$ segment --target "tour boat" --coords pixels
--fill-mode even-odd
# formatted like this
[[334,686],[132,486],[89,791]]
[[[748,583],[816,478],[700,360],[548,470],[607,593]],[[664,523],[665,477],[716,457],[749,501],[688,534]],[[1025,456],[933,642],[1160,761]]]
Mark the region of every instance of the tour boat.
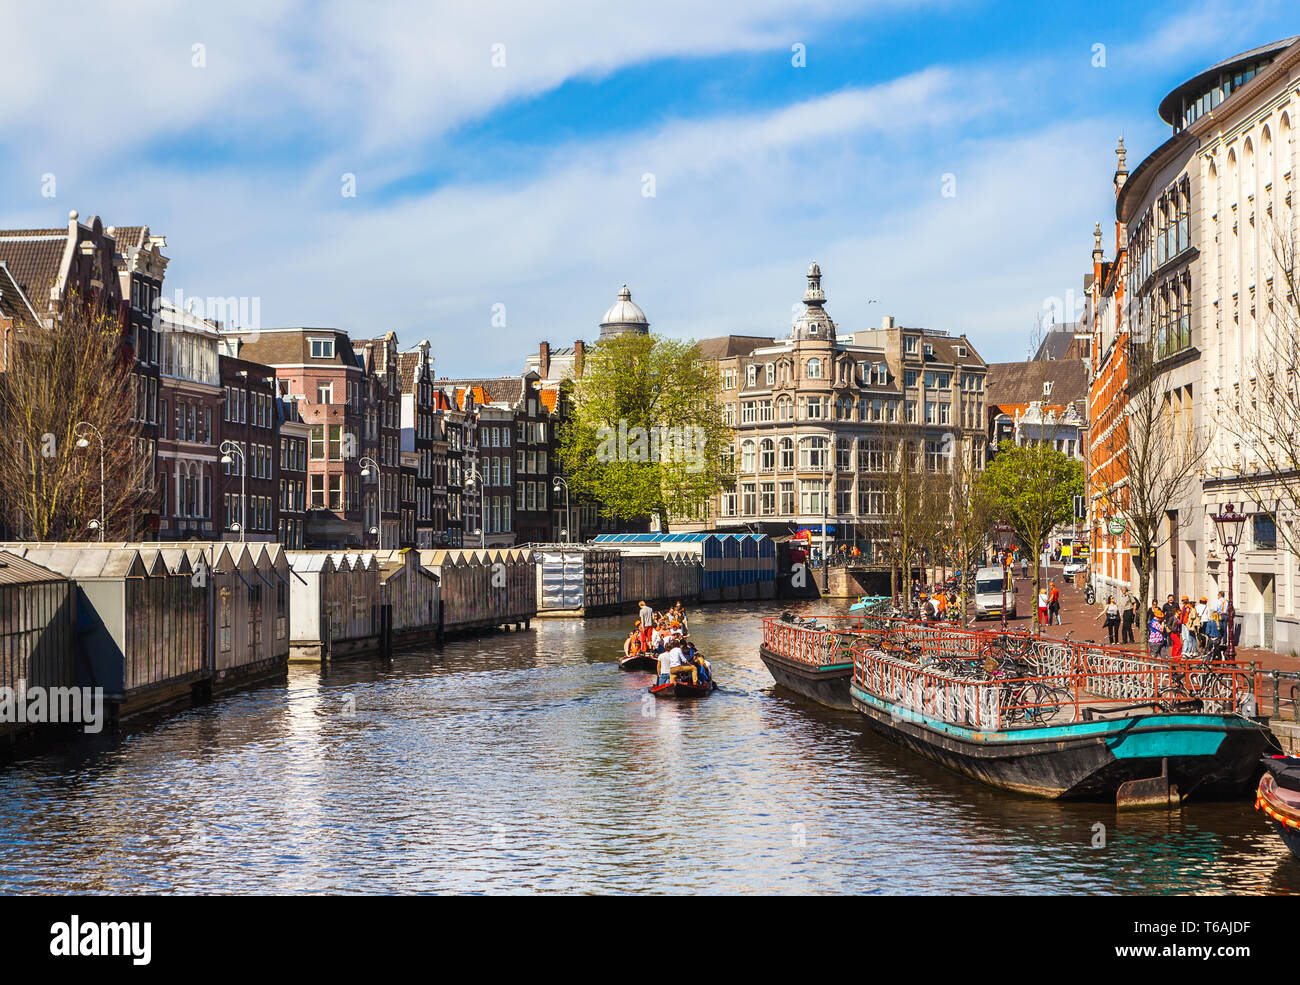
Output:
[[656,672],[658,664],[658,654],[643,652],[639,652],[619,659],[619,666],[622,671],[641,671]]
[[1119,806],[1174,806],[1189,796],[1224,797],[1238,796],[1252,785],[1260,756],[1276,745],[1268,728],[1238,710],[1253,714],[1253,683],[1241,668],[1224,672],[1225,690],[1214,700],[1200,700],[1200,708],[1180,712],[1162,689],[1171,681],[1171,666],[1100,646],[1040,639],[1034,659],[1051,670],[1032,678],[984,680],[931,667],[871,648],[869,640],[855,644],[850,697],[873,730],[896,743],[963,774],[999,788],[1047,798],[1112,800]]
[[682,680],[670,681],[666,683],[653,685],[648,689],[656,698],[673,699],[696,698],[706,697],[717,687],[716,682],[712,681],[694,684],[689,681]]
[[1296,857],[1300,859],[1300,757],[1277,756],[1264,759],[1265,772],[1258,785],[1255,808],[1265,814],[1273,824],[1281,839]]

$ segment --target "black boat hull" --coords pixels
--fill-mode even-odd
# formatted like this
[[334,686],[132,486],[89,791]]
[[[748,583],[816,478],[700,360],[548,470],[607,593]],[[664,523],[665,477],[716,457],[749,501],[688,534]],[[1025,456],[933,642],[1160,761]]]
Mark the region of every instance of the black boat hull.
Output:
[[850,687],[853,671],[852,663],[819,667],[786,658],[761,645],[758,653],[778,685],[828,707],[843,710],[854,710],[850,695]]
[[620,669],[626,671],[636,671],[657,672],[658,666],[658,656],[651,654],[637,654],[619,659]]
[[997,733],[981,733],[937,723],[852,687],[851,699],[873,730],[899,745],[962,774],[1002,789],[1050,799],[1113,800],[1122,783],[1157,777],[1167,765],[1169,779],[1183,797],[1224,798],[1239,796],[1250,788],[1258,772],[1258,760],[1272,742],[1269,730],[1250,720],[1228,715],[1141,715],[1130,718],[1051,728],[1036,728]]

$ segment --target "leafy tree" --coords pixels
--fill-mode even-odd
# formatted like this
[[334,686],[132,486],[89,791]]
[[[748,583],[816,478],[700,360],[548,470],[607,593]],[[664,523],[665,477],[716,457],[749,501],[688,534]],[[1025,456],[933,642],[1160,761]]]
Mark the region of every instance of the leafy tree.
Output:
[[1082,463],[1068,457],[1048,443],[1036,442],[1019,445],[1004,440],[996,457],[988,466],[980,480],[993,512],[1007,524],[1030,552],[1033,568],[1033,607],[1037,614],[1037,597],[1041,589],[1040,559],[1042,549],[1054,528],[1071,520],[1075,496],[1082,495],[1084,490],[1084,472]]
[[572,491],[597,500],[602,515],[626,521],[654,515],[666,533],[673,518],[698,515],[703,505],[731,479],[730,463],[724,456],[733,434],[723,421],[719,400],[720,376],[715,366],[701,355],[694,343],[652,335],[622,334],[601,341],[588,353],[582,377],[574,382],[569,413],[561,434],[560,455]]

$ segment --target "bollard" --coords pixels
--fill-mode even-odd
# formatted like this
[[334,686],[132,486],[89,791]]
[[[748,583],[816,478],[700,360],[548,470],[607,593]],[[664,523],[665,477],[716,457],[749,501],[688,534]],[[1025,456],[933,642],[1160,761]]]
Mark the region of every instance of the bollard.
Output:
[[1280,718],[1280,678],[1277,670],[1272,670],[1270,674],[1272,678],[1272,717],[1276,718]]

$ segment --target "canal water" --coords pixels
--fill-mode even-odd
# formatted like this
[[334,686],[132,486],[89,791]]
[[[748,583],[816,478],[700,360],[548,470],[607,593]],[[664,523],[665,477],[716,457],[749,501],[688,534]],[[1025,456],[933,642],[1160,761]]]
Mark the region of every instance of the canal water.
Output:
[[53,893],[739,892],[909,894],[992,893],[1293,893],[1300,889],[1300,868],[1247,801],[1189,805],[1183,811],[1118,814],[1107,805],[1047,803],[990,790],[889,745],[865,730],[855,714],[829,711],[776,690],[757,654],[761,617],[777,610],[756,606],[707,606],[691,615],[692,634],[713,664],[723,689],[701,702],[656,702],[645,695],[646,675],[619,672],[615,659],[632,617],[536,621],[532,630],[452,642],[440,651],[400,654],[394,661],[291,668],[287,683],[231,696],[153,725],[12,765],[0,772],[0,891]]

